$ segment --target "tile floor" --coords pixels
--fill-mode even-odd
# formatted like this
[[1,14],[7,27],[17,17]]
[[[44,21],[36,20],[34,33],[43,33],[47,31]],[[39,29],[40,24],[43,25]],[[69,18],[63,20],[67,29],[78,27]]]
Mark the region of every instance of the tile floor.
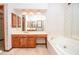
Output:
[[[0,55],[51,55],[48,50],[45,46],[38,46],[35,48],[13,48],[11,51],[7,52],[1,52]],[[56,53],[55,52],[55,54],[56,54]]]

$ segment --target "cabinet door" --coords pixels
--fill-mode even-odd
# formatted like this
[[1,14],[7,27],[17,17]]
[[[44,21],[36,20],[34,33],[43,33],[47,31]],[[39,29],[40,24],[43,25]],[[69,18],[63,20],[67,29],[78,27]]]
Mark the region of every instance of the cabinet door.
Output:
[[15,37],[12,37],[12,47],[17,48],[15,47],[20,47],[20,43],[19,38]]
[[28,45],[28,47],[36,47],[36,42],[35,38],[29,38],[27,43]]
[[20,47],[27,47],[28,46],[27,43],[27,38],[20,38]]

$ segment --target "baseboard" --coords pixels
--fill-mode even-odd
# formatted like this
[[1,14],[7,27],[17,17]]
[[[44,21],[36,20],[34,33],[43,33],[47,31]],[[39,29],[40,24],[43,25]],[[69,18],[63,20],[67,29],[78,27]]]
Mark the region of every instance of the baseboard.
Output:
[[4,51],[8,52],[13,49],[11,47],[9,50],[4,50]]

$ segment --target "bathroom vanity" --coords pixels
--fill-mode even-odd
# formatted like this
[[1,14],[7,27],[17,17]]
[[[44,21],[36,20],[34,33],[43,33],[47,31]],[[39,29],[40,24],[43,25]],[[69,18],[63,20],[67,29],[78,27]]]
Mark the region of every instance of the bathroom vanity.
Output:
[[[15,48],[35,48],[37,44],[38,45],[45,45],[47,48],[47,34],[45,33],[40,33],[36,32],[38,33],[30,33],[26,34],[28,33],[24,34],[12,34],[12,47]],[[43,43],[38,43],[36,42],[37,38],[43,38],[45,39],[42,39],[46,41]]]

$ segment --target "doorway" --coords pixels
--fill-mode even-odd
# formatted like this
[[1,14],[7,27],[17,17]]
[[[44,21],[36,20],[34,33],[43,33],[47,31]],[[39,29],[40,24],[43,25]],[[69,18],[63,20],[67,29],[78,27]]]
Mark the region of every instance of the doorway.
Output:
[[4,5],[0,5],[0,52],[4,50],[5,49],[4,46]]

